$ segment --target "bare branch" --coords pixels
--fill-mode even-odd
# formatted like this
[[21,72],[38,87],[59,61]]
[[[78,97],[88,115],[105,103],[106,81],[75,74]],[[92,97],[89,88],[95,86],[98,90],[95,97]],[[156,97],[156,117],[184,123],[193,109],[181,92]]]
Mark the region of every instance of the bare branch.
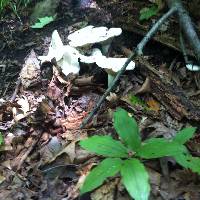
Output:
[[193,49],[198,61],[200,62],[200,41],[197,34],[195,30],[191,19],[188,13],[183,6],[181,1],[179,0],[167,0],[168,5],[171,9],[173,7],[177,8],[177,12],[179,19],[179,23],[181,27],[184,34],[192,48]]

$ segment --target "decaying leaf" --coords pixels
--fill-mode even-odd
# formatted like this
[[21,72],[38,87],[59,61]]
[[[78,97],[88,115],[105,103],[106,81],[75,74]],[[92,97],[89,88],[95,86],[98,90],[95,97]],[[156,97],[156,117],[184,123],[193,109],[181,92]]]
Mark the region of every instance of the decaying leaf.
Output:
[[26,89],[32,86],[34,86],[40,83],[41,79],[40,74],[40,63],[33,49],[30,53],[25,60],[25,62],[22,69],[20,73],[20,76],[21,82],[24,88]]

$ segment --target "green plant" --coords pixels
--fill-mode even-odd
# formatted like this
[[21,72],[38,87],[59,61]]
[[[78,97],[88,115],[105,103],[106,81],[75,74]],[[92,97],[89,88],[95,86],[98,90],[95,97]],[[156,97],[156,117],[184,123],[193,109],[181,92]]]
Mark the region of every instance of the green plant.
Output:
[[18,13],[20,8],[27,7],[27,5],[32,1],[30,0],[18,0],[14,1],[8,0],[0,0],[0,16],[2,16],[4,12],[7,9],[5,8],[10,8],[13,12],[18,18],[21,22],[21,20]]
[[157,5],[153,5],[150,7],[146,7],[141,9],[140,11],[140,15],[139,20],[141,21],[150,19],[151,17],[157,15],[157,14],[159,10]]
[[48,24],[55,20],[56,16],[57,15],[53,16],[48,17],[48,16],[42,18],[38,18],[39,22],[37,22],[33,25],[30,27],[34,29],[38,29],[42,28]]
[[0,133],[0,145],[1,147],[4,143],[4,141],[1,131]]
[[9,3],[11,1],[9,0],[0,0],[0,15]]
[[122,141],[122,142],[115,140],[109,136],[93,136],[87,139],[80,141],[80,146],[85,149],[96,154],[107,157],[96,167],[88,175],[81,189],[81,194],[91,191],[99,186],[109,177],[115,176],[119,171],[122,177],[122,181],[130,195],[132,197],[136,200],[147,200],[150,192],[149,178],[147,172],[143,163],[142,164],[143,159],[149,159],[160,158],[166,156],[172,156],[182,166],[200,174],[200,159],[192,156],[184,145],[184,143],[190,139],[194,135],[196,128],[190,127],[184,129],[178,132],[174,138],[170,140],[163,138],[153,138],[142,141],[141,140],[137,123],[126,111],[120,108],[114,114],[114,125],[115,129]]

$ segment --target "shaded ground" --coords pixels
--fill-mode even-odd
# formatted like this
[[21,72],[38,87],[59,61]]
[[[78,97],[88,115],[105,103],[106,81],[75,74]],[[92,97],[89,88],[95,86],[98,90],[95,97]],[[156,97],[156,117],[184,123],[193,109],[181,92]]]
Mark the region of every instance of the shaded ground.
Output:
[[[108,12],[110,8],[95,11],[94,9],[80,10],[71,6],[64,1],[59,6],[60,13],[57,20],[41,30],[31,30],[26,21],[23,26],[16,19],[1,21],[0,45],[0,86],[1,97],[5,100],[0,107],[0,128],[6,144],[2,149],[0,171],[0,199],[79,199],[79,188],[84,178],[91,168],[102,159],[79,148],[78,142],[88,136],[96,134],[111,135],[116,138],[116,134],[112,126],[112,114],[116,107],[123,107],[135,116],[138,122],[143,138],[162,136],[168,138],[173,137],[177,130],[189,125],[198,126],[200,120],[199,109],[199,74],[187,71],[180,52],[153,41],[149,43],[145,51],[146,58],[158,74],[162,74],[163,79],[157,76],[142,63],[138,61],[134,72],[129,72],[122,76],[112,96],[102,106],[99,112],[94,117],[91,123],[84,130],[77,129],[83,120],[96,104],[98,100],[107,87],[107,74],[95,66],[88,68],[82,67],[80,76],[66,78],[59,74],[52,73],[52,66],[43,66],[41,72],[45,78],[40,82],[29,88],[18,87],[16,98],[12,103],[8,101],[13,95],[21,69],[27,67],[25,63],[30,57],[30,53],[33,48],[37,55],[42,55],[47,52],[53,30],[57,29],[64,42],[67,43],[66,38],[70,31],[78,29],[85,23],[110,26],[115,23]],[[150,174],[152,191],[150,199],[177,199],[193,200],[200,199],[199,188],[199,176],[178,166],[171,158],[149,161],[145,163]],[[81,197],[81,199],[131,199],[119,181],[119,177],[115,177],[107,182],[101,187],[90,194]],[[141,35],[128,31],[128,27],[119,38],[113,41],[109,54],[113,56],[126,56],[129,52],[141,39]],[[186,145],[195,156],[199,156],[199,128],[196,137]],[[154,86],[149,90],[148,78]],[[35,58],[32,54],[31,67]],[[63,5],[68,6],[66,11]]]

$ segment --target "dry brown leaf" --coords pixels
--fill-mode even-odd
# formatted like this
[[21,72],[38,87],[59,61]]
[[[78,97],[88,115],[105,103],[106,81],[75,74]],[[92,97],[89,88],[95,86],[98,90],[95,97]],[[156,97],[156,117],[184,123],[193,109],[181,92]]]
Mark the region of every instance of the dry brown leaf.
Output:
[[115,200],[115,190],[118,183],[119,183],[119,179],[115,179],[113,180],[112,180],[102,186],[93,192],[91,194],[91,196],[90,194],[92,200]]
[[22,69],[20,73],[20,75],[22,86],[26,89],[37,84],[41,81],[40,72],[40,63],[34,51],[35,50],[31,50],[30,54],[26,57],[25,62]]
[[136,94],[140,94],[148,92],[152,91],[151,90],[151,86],[149,77],[148,76],[145,80],[145,81],[141,87],[142,88],[140,88],[134,93]]
[[155,111],[155,112],[159,112],[160,108],[160,104],[155,100],[153,99],[151,99],[146,102],[149,107],[149,109]]

